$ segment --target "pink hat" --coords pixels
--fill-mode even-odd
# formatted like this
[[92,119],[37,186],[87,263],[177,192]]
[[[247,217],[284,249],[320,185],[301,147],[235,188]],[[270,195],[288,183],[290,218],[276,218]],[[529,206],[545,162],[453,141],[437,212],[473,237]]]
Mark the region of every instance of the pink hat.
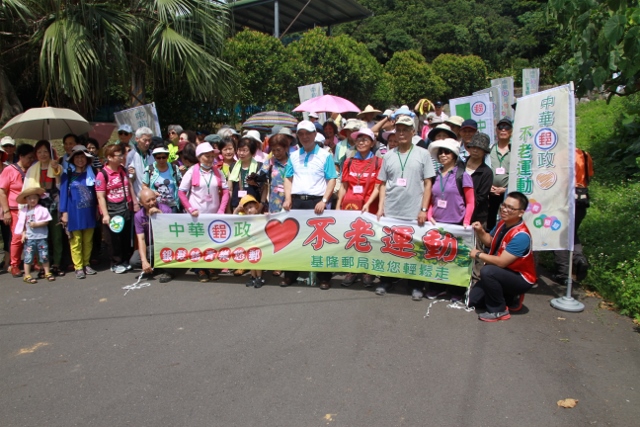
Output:
[[356,140],[359,136],[364,135],[368,136],[371,140],[375,142],[376,139],[374,134],[372,130],[368,128],[365,127],[353,133],[352,134],[351,136],[353,140]]
[[196,149],[196,157],[198,157],[203,154],[210,152],[213,152],[214,150],[210,143],[206,142],[199,144]]

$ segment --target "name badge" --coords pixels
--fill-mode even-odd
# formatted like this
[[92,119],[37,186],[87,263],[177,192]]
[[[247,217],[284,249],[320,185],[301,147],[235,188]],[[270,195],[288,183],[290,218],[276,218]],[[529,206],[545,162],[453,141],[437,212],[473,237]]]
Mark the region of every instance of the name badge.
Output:
[[447,201],[445,200],[439,199],[437,202],[437,207],[440,208],[446,208],[447,206]]
[[247,195],[247,191],[241,190],[239,190],[238,193],[238,197],[241,198]]
[[211,194],[207,194],[208,195],[205,195],[204,199],[206,200],[204,201],[211,202],[213,200],[213,196]]
[[363,186],[359,185],[355,185],[354,187],[353,185],[353,193],[355,194],[359,194],[363,193]]
[[497,168],[496,169],[496,174],[506,174],[506,172],[505,168],[501,167]]
[[397,181],[397,185],[402,187],[406,187],[407,183],[407,180],[404,178],[398,178]]

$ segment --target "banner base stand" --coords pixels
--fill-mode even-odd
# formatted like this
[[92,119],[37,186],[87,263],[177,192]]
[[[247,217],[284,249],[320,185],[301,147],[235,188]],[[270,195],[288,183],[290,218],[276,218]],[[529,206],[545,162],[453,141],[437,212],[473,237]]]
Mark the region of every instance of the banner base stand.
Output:
[[584,304],[576,300],[572,297],[563,296],[559,298],[555,298],[550,301],[552,307],[562,311],[571,312],[575,312],[575,313],[584,311],[585,307]]

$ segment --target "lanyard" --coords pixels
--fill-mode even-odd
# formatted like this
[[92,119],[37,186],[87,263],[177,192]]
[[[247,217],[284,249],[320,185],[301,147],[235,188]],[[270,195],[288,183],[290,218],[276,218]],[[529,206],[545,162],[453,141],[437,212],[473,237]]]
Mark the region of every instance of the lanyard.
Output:
[[357,185],[360,185],[360,178],[361,178],[363,174],[368,173],[375,160],[375,156],[376,155],[372,156],[368,164],[360,174],[356,174],[357,180]]
[[498,145],[497,142],[494,146],[495,148],[496,154],[501,168],[505,157],[509,154],[510,151],[507,151],[507,153],[503,155],[501,155],[498,149]]
[[413,149],[413,144],[407,154],[407,157],[406,157],[403,165],[402,161],[399,151],[396,151],[397,154],[399,159],[401,170],[401,178],[404,178],[404,170],[410,155]]
[[446,175],[446,181],[443,182],[443,177],[441,172],[440,174],[440,178],[439,182],[441,191],[441,198],[444,199],[444,192],[449,179],[453,171],[452,169],[451,171],[447,172]]
[[207,186],[208,195],[209,194],[211,194],[210,187],[211,182],[213,178],[213,170],[211,169],[209,174],[209,180],[207,181],[205,177],[206,176],[203,172],[203,169],[200,169],[200,173]]

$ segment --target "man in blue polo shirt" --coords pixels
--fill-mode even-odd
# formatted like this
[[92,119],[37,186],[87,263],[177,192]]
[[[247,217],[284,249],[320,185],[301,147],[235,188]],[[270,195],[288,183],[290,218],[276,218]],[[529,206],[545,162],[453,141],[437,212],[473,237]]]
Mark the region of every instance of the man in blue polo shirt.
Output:
[[[315,142],[316,128],[312,122],[305,120],[297,125],[297,137],[302,147],[291,154],[285,170],[285,178],[284,182],[285,200],[282,207],[288,211],[292,209],[313,209],[316,214],[322,214],[333,193],[337,176],[332,157],[330,152],[321,149]],[[321,290],[326,290],[331,287],[330,280],[333,273],[320,271],[317,275]],[[281,286],[288,286],[296,281],[299,271],[286,271]]]

